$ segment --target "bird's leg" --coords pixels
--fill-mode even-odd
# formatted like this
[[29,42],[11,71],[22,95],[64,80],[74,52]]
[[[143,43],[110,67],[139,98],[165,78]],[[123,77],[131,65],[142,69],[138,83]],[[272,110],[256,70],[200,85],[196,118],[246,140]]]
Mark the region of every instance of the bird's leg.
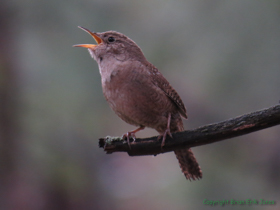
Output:
[[134,142],[136,140],[136,136],[135,133],[139,131],[144,129],[146,127],[144,126],[140,126],[140,127],[132,131],[128,132],[122,136],[123,139],[127,139],[127,142],[130,149],[131,149],[129,138],[132,137]]
[[158,136],[158,140],[162,137],[161,149],[165,144],[165,141],[167,133],[172,139],[172,135],[170,131],[171,114],[171,113],[168,114],[167,127],[164,133]]

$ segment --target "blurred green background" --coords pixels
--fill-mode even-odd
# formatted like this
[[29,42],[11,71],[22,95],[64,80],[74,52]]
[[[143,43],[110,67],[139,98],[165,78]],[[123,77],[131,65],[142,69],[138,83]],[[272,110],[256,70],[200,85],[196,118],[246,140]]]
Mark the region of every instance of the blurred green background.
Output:
[[[140,210],[144,209],[163,210],[175,210],[219,208],[203,204],[204,199],[214,200],[233,199],[237,200],[256,199],[275,200],[277,205],[226,205],[226,209],[279,209],[280,195],[280,126],[218,143],[192,148],[204,173],[203,180],[190,182],[183,177],[173,152],[155,157],[131,157],[123,153],[107,155],[98,146],[98,138],[108,135],[119,136],[134,128],[119,119],[110,109],[102,94],[98,68],[85,49],[71,47],[75,44],[96,43],[89,35],[76,27],[80,25],[98,32],[114,30],[124,33],[136,42],[142,49],[147,59],[159,69],[181,96],[187,108],[189,119],[183,123],[188,130],[199,126],[220,121],[246,113],[269,107],[280,102],[280,1],[254,1],[234,0],[230,1],[208,0],[145,0],[139,1],[85,0],[53,1],[39,0],[5,1],[0,3],[0,209],[27,209],[32,210],[63,209]],[[157,134],[152,129],[146,129],[139,133],[137,137],[146,137]]]

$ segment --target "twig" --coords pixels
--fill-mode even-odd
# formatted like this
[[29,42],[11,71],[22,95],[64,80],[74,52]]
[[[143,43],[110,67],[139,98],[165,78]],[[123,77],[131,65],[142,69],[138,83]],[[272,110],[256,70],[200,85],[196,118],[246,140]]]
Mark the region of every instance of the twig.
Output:
[[108,137],[99,139],[99,146],[102,147],[107,154],[110,154],[114,152],[127,152],[130,156],[151,155],[156,155],[162,153],[173,151],[179,148],[200,146],[247,134],[253,132],[270,127],[280,124],[280,104],[272,107],[262,110],[247,114],[231,119],[221,122],[213,124],[206,125],[193,130],[189,130],[172,134],[173,138],[167,136],[164,148],[161,148],[161,141],[157,141],[157,136],[148,138],[140,139],[136,139],[136,141],[131,143],[131,148],[130,150],[126,141],[119,137]]

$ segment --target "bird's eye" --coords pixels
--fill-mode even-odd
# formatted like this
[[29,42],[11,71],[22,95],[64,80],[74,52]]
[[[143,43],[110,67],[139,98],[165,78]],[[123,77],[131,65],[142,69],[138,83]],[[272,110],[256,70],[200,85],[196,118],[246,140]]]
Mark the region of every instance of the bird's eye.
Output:
[[109,37],[108,40],[110,42],[114,42],[115,40],[115,38],[113,37]]

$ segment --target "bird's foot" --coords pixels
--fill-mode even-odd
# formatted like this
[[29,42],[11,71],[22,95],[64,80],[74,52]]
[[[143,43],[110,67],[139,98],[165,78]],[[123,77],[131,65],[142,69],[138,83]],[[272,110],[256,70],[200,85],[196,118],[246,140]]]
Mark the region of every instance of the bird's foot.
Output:
[[133,143],[136,139],[136,137],[135,133],[139,131],[144,129],[145,128],[144,126],[140,126],[140,127],[132,131],[126,133],[121,137],[124,139],[126,139],[129,147],[131,150],[130,139],[129,141],[130,137],[133,139]]
[[126,139],[127,142],[130,149],[131,149],[130,142],[130,136],[133,140],[134,142],[136,138],[136,136],[134,132],[128,132],[121,137],[124,139]]
[[158,136],[157,140],[160,140],[162,138],[161,147],[162,149],[165,144],[165,140],[167,135],[168,135],[172,138],[173,138],[169,128],[167,128],[164,133]]
[[158,140],[162,137],[161,149],[163,149],[163,147],[165,144],[165,140],[167,135],[168,135],[172,138],[173,138],[171,133],[170,130],[171,114],[170,112],[168,115],[167,123],[167,127],[164,133],[158,136]]

